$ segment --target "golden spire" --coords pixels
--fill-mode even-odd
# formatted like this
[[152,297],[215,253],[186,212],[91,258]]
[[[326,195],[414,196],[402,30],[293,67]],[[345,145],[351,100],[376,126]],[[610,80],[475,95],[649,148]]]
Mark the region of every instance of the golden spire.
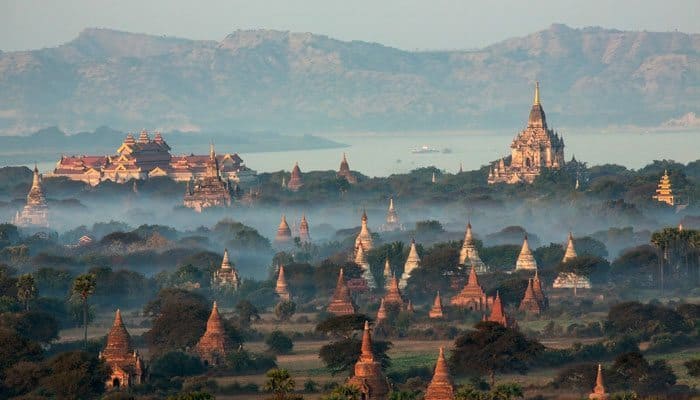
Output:
[[536,80],[534,99],[534,105],[540,105],[539,85],[539,84],[538,80],[537,82]]

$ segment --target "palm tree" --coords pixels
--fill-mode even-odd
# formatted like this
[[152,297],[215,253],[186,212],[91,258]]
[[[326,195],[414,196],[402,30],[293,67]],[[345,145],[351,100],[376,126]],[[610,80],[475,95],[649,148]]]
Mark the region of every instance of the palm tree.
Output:
[[264,386],[264,390],[273,394],[273,399],[278,400],[283,400],[287,399],[289,394],[294,391],[295,383],[288,371],[285,369],[273,369],[268,371],[266,375],[268,379]]
[[342,385],[337,387],[328,395],[322,398],[324,400],[359,400],[362,398],[362,394],[358,388],[354,386],[348,385]]
[[29,311],[29,302],[36,297],[36,286],[34,278],[31,274],[24,274],[19,277],[16,285],[17,289],[17,297],[24,305],[25,311]]
[[83,313],[84,335],[84,346],[87,350],[87,330],[88,308],[88,298],[94,293],[96,285],[96,276],[93,274],[83,274],[76,278],[73,284],[72,290],[73,294],[79,296],[83,304]]

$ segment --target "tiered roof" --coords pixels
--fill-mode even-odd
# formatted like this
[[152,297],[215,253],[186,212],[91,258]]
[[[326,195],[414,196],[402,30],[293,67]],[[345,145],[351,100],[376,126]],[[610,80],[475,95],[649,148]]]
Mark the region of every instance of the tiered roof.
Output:
[[398,281],[395,275],[392,275],[388,285],[387,291],[383,299],[386,304],[396,304],[403,308],[404,302],[403,297],[401,293]]
[[238,272],[231,264],[229,260],[229,254],[227,249],[225,249],[222,261],[221,266],[214,274],[213,280],[215,284],[221,287],[230,287],[236,290],[240,287],[240,278]]
[[433,377],[425,392],[424,400],[455,400],[455,393],[453,381],[449,373],[449,369],[444,354],[444,348],[440,346],[440,349],[435,368]]
[[356,310],[354,305],[353,305],[349,290],[346,284],[344,277],[343,269],[341,267],[339,274],[335,290],[334,292],[327,310],[330,313],[337,315],[346,315],[355,314]]
[[498,323],[504,326],[504,327],[511,328],[515,327],[515,323],[506,313],[502,304],[501,298],[499,293],[497,292],[495,299],[492,306],[491,312],[488,318],[485,317],[485,320]]
[[666,169],[663,175],[660,180],[655,195],[652,196],[654,199],[660,202],[666,203],[669,205],[673,206],[675,202],[670,178]]
[[141,383],[145,369],[143,361],[137,351],[135,351],[132,345],[130,336],[124,325],[119,308],[117,309],[113,325],[108,334],[106,344],[99,357],[110,367],[111,372],[106,384],[107,388],[120,387],[127,387],[132,385]]
[[292,170],[289,182],[287,182],[287,188],[293,191],[297,191],[302,188],[304,184],[303,184],[301,172],[297,162],[295,164]]
[[467,283],[460,293],[456,295],[451,299],[450,303],[454,306],[471,309],[471,310],[486,311],[490,304],[490,300],[486,295],[479,283],[475,267],[472,265]]
[[470,222],[468,222],[462,247],[460,251],[460,256],[459,263],[462,265],[471,265],[476,268],[479,273],[489,272],[487,267],[480,258],[475,244],[473,238],[472,227]]
[[363,398],[369,400],[386,400],[390,389],[386,378],[382,370],[380,362],[375,359],[372,349],[372,344],[370,331],[368,322],[365,323],[361,347],[361,354],[354,368],[354,376],[348,379],[348,385],[358,388],[363,395]]

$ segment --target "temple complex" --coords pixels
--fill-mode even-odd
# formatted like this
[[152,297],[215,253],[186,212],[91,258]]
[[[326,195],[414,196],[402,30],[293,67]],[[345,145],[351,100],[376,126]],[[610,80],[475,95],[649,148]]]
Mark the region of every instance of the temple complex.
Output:
[[[121,183],[127,182],[132,179],[147,179],[153,177],[166,176],[176,181],[185,182],[207,176],[208,155],[188,155],[174,156],[170,154],[171,149],[165,141],[160,133],[155,133],[153,140],[144,129],[136,140],[132,134],[128,134],[117,150],[116,155],[108,156],[61,156],[51,176],[62,176],[94,186],[103,181],[109,180]],[[217,156],[217,163],[220,176],[226,181],[230,181],[238,184],[255,181],[256,172],[246,167],[242,159],[236,153]]]
[[107,389],[115,389],[129,387],[142,383],[145,378],[145,367],[143,361],[137,351],[132,347],[131,338],[123,323],[120,311],[117,309],[113,325],[108,334],[105,348],[100,352],[99,357],[110,367],[111,371],[106,384]]
[[13,220],[13,224],[20,227],[48,227],[48,209],[41,185],[41,178],[36,164],[33,173],[33,178],[31,187],[27,195],[26,202],[22,210],[17,212]]
[[524,238],[523,244],[516,263],[516,271],[521,270],[537,270],[537,264],[533,254],[529,247],[527,235]]
[[368,322],[365,323],[361,347],[361,354],[354,368],[354,375],[347,382],[348,386],[353,386],[360,390],[362,400],[386,400],[390,390],[388,382],[382,370],[381,363],[375,359],[372,349],[371,335]]
[[444,354],[444,347],[440,347],[439,354],[437,359],[433,377],[426,390],[423,399],[426,400],[455,400],[455,391],[454,386]]
[[226,332],[220,315],[218,311],[217,303],[214,301],[211,313],[207,322],[206,331],[195,346],[195,351],[206,365],[215,366],[223,364],[231,348],[231,344],[230,339]]
[[283,247],[290,246],[293,242],[291,230],[288,223],[287,224],[286,216],[282,215],[279,226],[278,226],[276,235],[274,241],[275,247]]
[[479,283],[475,267],[472,265],[467,283],[460,293],[456,295],[451,299],[450,304],[461,308],[465,308],[474,311],[480,311],[485,312],[491,305],[492,299],[487,297],[483,289]]
[[289,301],[291,298],[285,276],[284,269],[284,265],[279,265],[278,277],[276,283],[275,292],[281,300],[285,301]]
[[303,183],[300,169],[297,162],[294,166],[289,180],[287,183],[287,188],[292,191],[297,191],[303,187]]
[[381,230],[387,232],[399,230],[403,230],[404,228],[400,221],[394,205],[393,196],[389,200],[389,205],[386,218],[386,222],[382,225]]
[[413,238],[412,240],[409,253],[406,262],[404,266],[404,271],[401,277],[399,285],[401,288],[405,288],[407,285],[407,281],[409,278],[412,271],[420,267],[420,263],[421,261],[416,248],[415,240]]
[[598,363],[598,367],[596,379],[596,383],[592,393],[587,397],[591,400],[608,400],[611,396],[605,390],[602,372],[602,365]]
[[[553,283],[553,288],[559,289],[564,288],[572,288],[576,289],[580,288],[591,289],[591,283],[588,277],[578,275],[572,272],[560,272],[555,279]],[[573,235],[569,233],[565,254],[562,260],[563,264],[576,258],[577,254],[574,245],[574,240]]]
[[377,323],[384,321],[388,318],[388,314],[385,305],[385,301],[383,297],[381,300],[380,298],[380,305],[377,314],[376,319]]
[[404,305],[404,300],[400,290],[399,284],[397,279],[395,275],[392,275],[388,285],[386,293],[383,298],[384,302],[387,304],[393,304],[397,305],[402,309]]
[[306,218],[305,214],[303,214],[302,217],[299,227],[299,238],[301,243],[310,243],[311,241],[308,222]]
[[206,171],[204,175],[196,180],[192,187],[188,181],[185,195],[183,201],[184,206],[193,209],[198,212],[210,207],[226,207],[230,206],[234,192],[230,181],[222,179],[218,162],[213,145],[211,145],[209,158],[206,163]]
[[523,298],[519,306],[519,311],[536,314],[540,314],[542,311],[541,307],[540,302],[535,294],[533,287],[533,280],[531,277],[528,281],[528,285]]
[[474,267],[478,273],[487,273],[488,269],[487,267],[480,258],[473,238],[472,227],[470,222],[468,222],[464,239],[460,253],[459,263],[462,265],[470,265]]
[[518,134],[511,144],[511,152],[510,161],[507,166],[503,159],[495,163],[490,169],[488,177],[488,184],[502,183],[513,184],[523,182],[531,184],[543,169],[558,169],[564,166],[564,139],[552,130],[548,128],[544,111],[540,102],[539,86],[536,82],[534,99],[526,128]]
[[215,271],[212,280],[213,285],[220,288],[227,288],[237,290],[240,286],[240,278],[237,270],[230,264],[228,250],[225,249],[221,265],[219,269]]
[[343,157],[339,169],[337,173],[337,177],[345,179],[348,183],[353,184],[357,184],[357,179],[350,170],[348,162],[346,158],[346,154],[343,152]]
[[492,306],[490,315],[488,317],[484,316],[485,321],[495,322],[507,328],[515,328],[516,325],[514,320],[510,316],[506,314],[498,291]]
[[671,182],[668,173],[666,169],[663,175],[660,180],[655,194],[651,197],[659,202],[665,203],[671,206],[675,205],[675,199],[673,194]]
[[434,301],[433,305],[429,311],[429,318],[434,319],[441,319],[444,317],[442,303],[439,291],[438,291],[434,300]]
[[345,281],[343,269],[341,267],[339,274],[335,290],[332,297],[329,305],[327,311],[337,316],[355,314],[356,310],[354,305],[350,296],[350,292]]

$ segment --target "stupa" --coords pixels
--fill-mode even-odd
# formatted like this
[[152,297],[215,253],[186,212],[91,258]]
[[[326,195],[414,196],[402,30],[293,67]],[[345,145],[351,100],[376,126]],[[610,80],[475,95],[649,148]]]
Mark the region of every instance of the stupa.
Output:
[[[591,289],[591,284],[589,277],[579,275],[572,272],[560,272],[555,279],[553,283],[553,288],[559,289],[568,288],[578,289],[580,288]],[[568,262],[576,258],[577,254],[574,245],[573,235],[569,233],[565,254],[562,260],[562,264]]]
[[219,288],[230,288],[236,291],[240,286],[240,278],[238,272],[230,263],[229,258],[228,250],[225,249],[221,265],[219,269],[215,271],[212,279],[212,283]]
[[401,277],[399,285],[402,289],[407,286],[407,282],[412,272],[416,269],[420,267],[420,263],[421,261],[416,248],[415,240],[412,239],[410,248],[408,256],[406,262],[404,266],[404,271]]
[[278,277],[276,283],[275,292],[281,300],[288,301],[292,298],[288,290],[288,286],[286,280],[284,270],[284,265],[279,265]]
[[441,319],[444,317],[443,312],[442,302],[441,300],[439,291],[438,291],[434,300],[433,306],[432,307],[429,312],[429,318],[434,319]]
[[230,350],[231,346],[230,338],[225,331],[224,325],[218,310],[217,303],[214,302],[212,308],[206,327],[206,331],[195,346],[195,351],[206,365],[216,366],[225,363],[226,357]]
[[454,386],[444,354],[444,348],[440,346],[440,349],[435,368],[433,377],[427,388],[423,400],[455,400],[455,393]]
[[355,252],[361,243],[364,251],[368,251],[373,249],[373,240],[370,232],[368,226],[368,219],[366,214],[363,210],[361,221],[361,229],[355,241]]
[[200,212],[207,208],[214,207],[227,207],[231,205],[233,194],[233,190],[228,180],[221,179],[219,162],[216,156],[213,144],[210,147],[210,153],[209,158],[206,163],[206,175],[197,180],[192,186],[188,181],[185,195],[183,201],[183,205],[196,211]]
[[528,285],[523,298],[519,306],[519,310],[524,312],[536,314],[540,314],[542,310],[539,302],[535,294],[533,287],[533,279],[528,279]]
[[566,250],[562,262],[566,262],[571,260],[577,257],[577,254],[574,245],[574,241],[572,233],[570,232],[568,237]]
[[388,287],[386,293],[383,298],[386,304],[395,304],[402,308],[403,308],[404,304],[404,300],[400,290],[399,284],[397,278],[393,274],[389,282]]
[[299,238],[301,243],[310,243],[311,241],[308,222],[306,218],[305,214],[303,214],[302,217],[299,227]]
[[372,274],[371,270],[362,242],[360,242],[356,250],[354,262],[362,269],[362,277],[366,282],[368,288],[376,288],[376,283]]
[[341,267],[339,274],[336,287],[327,310],[328,312],[338,316],[355,314],[356,310],[351,298],[350,293],[345,281],[343,269]]
[[107,389],[116,389],[141,384],[145,377],[145,367],[143,361],[138,353],[132,346],[131,339],[129,334],[124,325],[121,315],[120,310],[116,310],[113,325],[108,334],[106,344],[99,356],[111,370],[110,374],[106,382]]
[[507,328],[515,328],[515,321],[508,316],[505,311],[501,301],[500,294],[497,292],[496,296],[491,309],[491,312],[488,318],[484,317],[484,320],[495,322],[502,325]]
[[465,308],[474,311],[480,311],[485,312],[490,307],[492,300],[488,298],[479,283],[475,267],[472,265],[467,283],[461,292],[456,295],[451,299],[450,304],[461,308]]
[[293,241],[291,231],[285,215],[282,215],[280,223],[277,229],[277,232],[274,241],[275,247],[282,247],[291,246]]
[[671,206],[675,205],[675,198],[673,194],[671,182],[667,170],[665,170],[663,175],[660,180],[657,188],[655,194],[651,197],[659,202],[665,203]]
[[389,283],[390,280],[392,276],[392,272],[388,256],[385,260],[384,271],[383,269],[383,274],[385,285],[385,287],[388,287]]
[[390,197],[389,202],[388,210],[387,212],[386,221],[384,225],[382,225],[381,230],[386,232],[390,231],[403,230],[404,228],[399,219],[398,214],[395,208],[393,197]]
[[464,239],[460,254],[459,263],[462,265],[470,265],[476,268],[477,273],[487,273],[488,269],[487,267],[480,258],[473,238],[472,227],[470,222],[468,222]]
[[384,321],[388,318],[388,314],[385,305],[385,301],[383,297],[380,301],[380,305],[378,310],[376,319],[377,323]]
[[347,382],[348,386],[353,386],[360,390],[362,399],[367,400],[386,400],[390,390],[389,385],[381,367],[381,363],[375,359],[372,349],[372,344],[370,331],[368,322],[365,323],[361,347],[361,354],[354,368],[354,375]]
[[592,393],[588,395],[590,400],[607,400],[611,397],[605,390],[602,372],[602,365],[598,363],[598,368],[597,372],[596,383]]
[[356,184],[357,180],[350,170],[348,162],[344,152],[337,175],[340,178],[344,178],[348,183],[352,184]]
[[22,210],[16,213],[13,222],[16,226],[25,227],[48,227],[48,209],[41,185],[41,178],[36,164],[33,173],[33,178],[31,187],[27,195],[26,202]]
[[543,290],[541,282],[537,270],[533,279],[533,291],[536,298],[540,304],[540,307],[543,311],[547,309],[549,305],[547,297]]
[[529,247],[528,239],[527,234],[524,238],[523,244],[520,253],[516,262],[516,270],[537,270],[537,264],[533,254]]
[[294,166],[289,180],[287,183],[287,188],[292,191],[297,191],[302,188],[304,184],[303,184],[301,172],[297,162]]

